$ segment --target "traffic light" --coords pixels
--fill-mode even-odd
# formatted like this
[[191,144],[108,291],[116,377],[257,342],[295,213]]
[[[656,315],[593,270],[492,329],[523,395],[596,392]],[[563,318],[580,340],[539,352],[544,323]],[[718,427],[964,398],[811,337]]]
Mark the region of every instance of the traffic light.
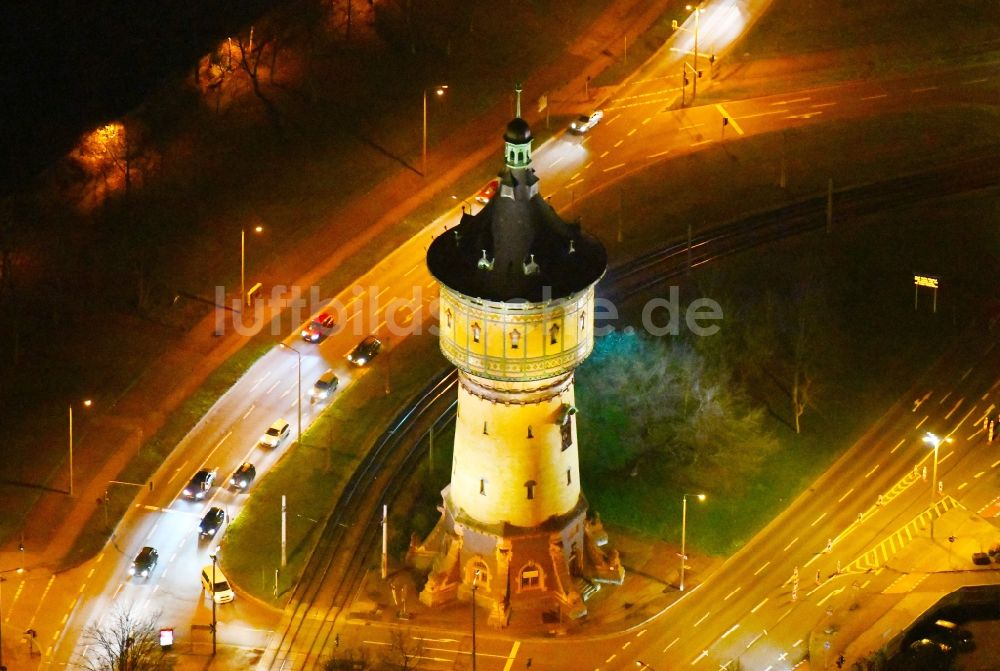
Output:
[[702,70],[698,70],[697,73],[697,77],[700,78],[703,76],[703,72]]

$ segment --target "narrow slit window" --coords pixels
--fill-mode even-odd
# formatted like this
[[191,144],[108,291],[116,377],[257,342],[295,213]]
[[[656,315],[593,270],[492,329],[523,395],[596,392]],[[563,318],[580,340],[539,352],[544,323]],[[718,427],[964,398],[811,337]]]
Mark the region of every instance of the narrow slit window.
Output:
[[549,330],[550,340],[550,344],[554,345],[558,343],[558,339],[560,328],[557,324],[553,324]]
[[530,480],[525,483],[525,486],[528,500],[534,500],[534,491],[537,485],[536,481]]
[[477,323],[472,323],[471,328],[473,338],[473,342],[478,343],[480,342],[481,330],[481,326]]

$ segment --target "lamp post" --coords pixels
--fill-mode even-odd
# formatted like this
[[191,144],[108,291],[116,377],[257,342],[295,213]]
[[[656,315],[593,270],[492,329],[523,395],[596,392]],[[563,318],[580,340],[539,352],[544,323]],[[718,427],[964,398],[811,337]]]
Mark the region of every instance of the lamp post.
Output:
[[[2,624],[3,620],[2,613],[2,585],[7,579],[1,575],[0,576],[0,669],[7,669],[3,664],[3,654],[2,631]],[[18,568],[5,571],[0,571],[0,574],[4,573],[14,572],[19,574],[24,572],[24,568]]]
[[218,549],[216,548],[209,553],[212,560],[212,589],[211,593],[212,605],[212,652],[213,658],[216,654],[217,631],[216,606],[215,590],[216,586],[216,570]]
[[293,347],[284,343],[280,343],[280,346],[289,350],[295,353],[297,357],[297,426],[298,436],[297,440],[301,445],[302,429],[302,418],[301,401],[302,397],[301,390],[301,366],[302,356],[300,351]]
[[[245,283],[245,249],[246,229],[241,227],[241,266],[240,270],[241,274],[241,301],[245,306],[249,302],[246,296]],[[263,231],[263,226],[258,225],[253,228],[254,232],[259,233]]]
[[[952,442],[952,438],[948,436],[944,438],[940,438],[935,433],[927,432],[923,438],[924,442],[931,446],[933,450],[933,464],[931,488],[931,506],[935,503],[937,497],[938,477],[938,458],[939,448],[942,442]],[[934,539],[934,516],[932,512],[930,526],[930,537]]]
[[448,89],[448,85],[444,84],[423,89],[423,105],[422,142],[422,160],[421,175],[426,177],[427,143],[427,94],[428,90],[434,90],[435,94],[439,96],[443,95],[445,90]]
[[472,642],[472,671],[476,670],[477,661],[476,642],[476,593],[478,586],[478,579],[480,575],[480,570],[476,568],[472,585]]
[[[68,493],[71,498],[74,494],[74,472],[73,449],[74,445],[73,432],[73,406],[71,403],[68,408],[68,424],[69,428],[68,445],[69,477],[69,489]],[[88,399],[83,401],[83,406],[88,408],[92,405],[92,401]]]
[[706,494],[700,493],[696,495],[686,494],[682,495],[682,534],[681,561],[679,587],[679,591],[683,592],[685,589],[685,567],[687,558],[686,551],[686,528],[687,506],[687,496],[695,496],[699,501],[703,502],[706,498]]
[[694,67],[692,101],[696,98],[697,92],[698,68],[697,70],[698,53],[700,13],[703,11],[701,1],[695,5],[687,5],[686,10],[694,12],[695,19],[694,34]]

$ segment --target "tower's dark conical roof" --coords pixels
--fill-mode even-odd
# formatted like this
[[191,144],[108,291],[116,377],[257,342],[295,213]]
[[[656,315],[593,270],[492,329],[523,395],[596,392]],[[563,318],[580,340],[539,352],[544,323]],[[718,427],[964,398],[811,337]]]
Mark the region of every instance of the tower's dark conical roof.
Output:
[[[500,302],[523,300],[538,302],[553,298],[563,298],[586,288],[603,277],[607,263],[606,251],[599,241],[583,232],[578,224],[565,222],[539,193],[537,177],[531,167],[512,167],[508,165],[500,175],[500,186],[490,202],[477,214],[464,214],[458,226],[435,239],[428,249],[427,264],[433,276],[449,288],[471,297]],[[507,125],[505,141],[520,144],[530,143],[530,129],[524,119],[516,118]]]

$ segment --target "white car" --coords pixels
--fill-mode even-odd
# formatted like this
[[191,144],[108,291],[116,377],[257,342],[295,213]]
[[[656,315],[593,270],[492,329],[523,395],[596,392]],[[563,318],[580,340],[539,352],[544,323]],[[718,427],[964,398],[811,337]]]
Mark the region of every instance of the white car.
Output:
[[580,115],[578,118],[571,122],[569,127],[571,131],[577,134],[584,134],[600,122],[603,117],[603,111],[598,110],[588,115]]
[[208,565],[202,568],[201,575],[202,588],[209,593],[216,603],[227,603],[234,600],[235,595],[227,579],[218,566]]
[[272,424],[260,438],[259,443],[262,447],[276,448],[282,444],[290,435],[290,425],[286,420],[280,419]]

